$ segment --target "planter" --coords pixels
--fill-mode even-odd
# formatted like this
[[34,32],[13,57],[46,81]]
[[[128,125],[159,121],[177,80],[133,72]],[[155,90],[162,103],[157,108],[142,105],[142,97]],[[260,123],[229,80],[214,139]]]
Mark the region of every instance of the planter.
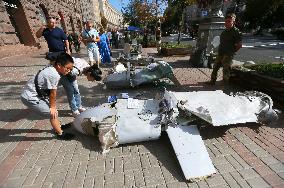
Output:
[[284,80],[258,74],[257,72],[250,69],[245,68],[241,67],[236,67],[232,69],[230,81],[232,81],[232,83],[236,84],[246,89],[260,91],[268,94],[273,98],[280,102],[282,104],[284,104]]
[[190,48],[162,48],[161,51],[162,55],[170,56],[173,55],[187,55],[191,53],[192,51],[192,49]]

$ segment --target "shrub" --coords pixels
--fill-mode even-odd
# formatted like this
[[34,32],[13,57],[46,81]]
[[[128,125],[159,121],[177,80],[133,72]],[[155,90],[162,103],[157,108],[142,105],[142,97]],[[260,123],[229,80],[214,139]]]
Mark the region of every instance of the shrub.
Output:
[[256,71],[257,73],[268,76],[275,78],[282,79],[284,80],[284,63],[281,63],[277,64],[263,64],[249,65],[245,66],[245,67]]
[[163,48],[192,48],[192,46],[188,44],[184,44],[172,43],[162,43],[161,46]]

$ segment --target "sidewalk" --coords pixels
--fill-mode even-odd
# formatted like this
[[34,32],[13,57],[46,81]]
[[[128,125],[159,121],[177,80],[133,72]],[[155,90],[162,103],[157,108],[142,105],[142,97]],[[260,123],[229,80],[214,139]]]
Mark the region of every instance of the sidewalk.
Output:
[[[196,183],[186,182],[173,150],[166,134],[156,141],[145,142],[123,145],[113,149],[106,155],[101,154],[100,145],[97,139],[76,133],[76,139],[71,141],[60,141],[53,138],[49,121],[40,119],[24,107],[19,98],[22,88],[26,81],[42,67],[48,63],[39,52],[28,55],[15,56],[3,59],[0,63],[0,74],[2,75],[0,83],[0,184],[0,188],[14,188],[23,187],[27,188],[54,187],[76,188],[81,187],[91,188],[112,187],[154,187],[158,188],[166,187],[170,188],[183,187],[234,187],[253,187],[257,188],[266,187],[284,187],[284,115],[274,126],[263,126],[252,124],[224,127],[201,127],[200,132],[215,167],[218,173],[207,179]],[[216,87],[209,87],[203,84],[209,79],[211,70],[202,68],[189,68],[188,63],[189,57],[167,57],[163,59],[173,65],[175,75],[181,86],[171,86],[167,90],[184,91],[209,90],[222,89],[222,85],[219,81]],[[87,107],[91,107],[107,101],[107,96],[119,93],[125,90],[109,90],[98,84],[89,82],[84,78],[80,78],[79,82],[83,105]],[[64,90],[60,87],[57,102],[62,122],[66,123],[72,120]],[[152,98],[158,93],[163,93],[160,87],[145,86],[135,90],[127,90],[129,92],[141,92],[145,98]],[[155,49],[146,49],[144,53],[155,54]],[[103,74],[107,75],[107,68],[103,68]]]

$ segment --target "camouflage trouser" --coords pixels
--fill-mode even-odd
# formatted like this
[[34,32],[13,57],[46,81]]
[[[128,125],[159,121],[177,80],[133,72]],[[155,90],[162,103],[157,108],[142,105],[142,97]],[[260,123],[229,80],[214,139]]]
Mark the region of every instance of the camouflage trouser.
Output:
[[217,78],[218,70],[221,68],[219,67],[223,67],[223,79],[226,83],[227,82],[229,81],[231,68],[233,56],[223,55],[218,55],[216,59],[213,67],[213,71],[211,75],[211,81],[215,82]]

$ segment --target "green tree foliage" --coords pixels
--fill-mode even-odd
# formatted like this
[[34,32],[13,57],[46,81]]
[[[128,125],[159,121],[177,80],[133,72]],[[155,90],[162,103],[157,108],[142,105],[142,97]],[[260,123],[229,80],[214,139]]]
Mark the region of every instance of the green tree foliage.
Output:
[[101,24],[104,29],[108,28],[107,27],[108,22],[105,16],[101,14]]
[[131,0],[127,5],[126,7],[123,7],[122,14],[123,12],[124,22],[127,23],[133,26],[142,27],[154,21],[155,19],[155,11],[153,8],[152,4],[147,1],[135,0]]
[[164,15],[164,21],[162,25],[163,31],[166,32],[170,32],[174,30],[179,30],[180,32],[181,28],[182,16],[184,9],[187,6],[191,5],[196,3],[196,0],[172,0],[168,1],[168,8],[165,10]]
[[267,28],[272,26],[282,21],[282,25],[283,24],[284,16],[284,0],[247,0],[245,1],[246,7],[245,11],[242,17],[243,22],[245,22],[249,23],[249,28],[256,28],[258,25],[262,28]]

